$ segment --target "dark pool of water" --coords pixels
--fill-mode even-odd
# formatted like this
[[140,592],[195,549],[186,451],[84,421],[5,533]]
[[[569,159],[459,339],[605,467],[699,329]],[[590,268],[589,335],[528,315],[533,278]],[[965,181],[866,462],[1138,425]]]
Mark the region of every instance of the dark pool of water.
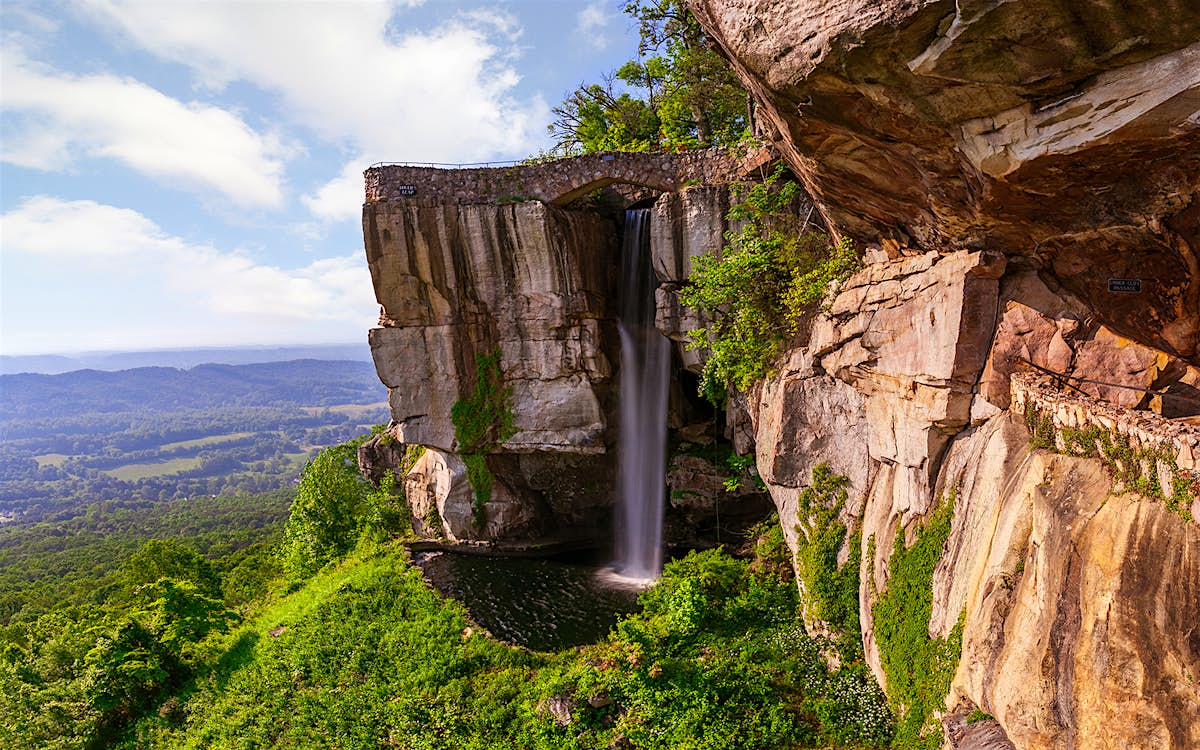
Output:
[[474,620],[500,640],[538,650],[551,651],[595,642],[603,638],[621,616],[637,610],[637,589],[603,583],[597,567],[544,559],[494,558],[439,552],[414,553],[415,561],[430,582],[444,594],[462,602]]

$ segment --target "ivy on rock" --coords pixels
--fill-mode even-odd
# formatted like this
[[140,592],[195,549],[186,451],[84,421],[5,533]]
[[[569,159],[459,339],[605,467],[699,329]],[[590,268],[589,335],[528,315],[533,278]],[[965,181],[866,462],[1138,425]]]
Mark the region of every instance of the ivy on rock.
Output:
[[456,445],[467,470],[467,477],[474,493],[474,520],[476,525],[482,525],[484,518],[484,508],[491,495],[494,478],[486,462],[486,455],[516,432],[511,405],[512,387],[506,385],[500,363],[500,351],[498,347],[489,354],[476,354],[476,381],[474,391],[453,405],[450,416],[455,432]]

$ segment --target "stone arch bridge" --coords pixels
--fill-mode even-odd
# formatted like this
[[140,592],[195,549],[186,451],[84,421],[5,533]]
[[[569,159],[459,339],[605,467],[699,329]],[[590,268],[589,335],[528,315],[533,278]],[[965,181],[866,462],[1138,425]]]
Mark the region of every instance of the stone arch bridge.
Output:
[[656,152],[605,152],[524,165],[494,166],[456,165],[450,168],[401,164],[384,164],[373,166],[364,173],[366,203],[397,200],[444,203],[490,203],[535,200],[557,205],[566,205],[596,189],[615,183],[624,183],[664,192],[675,191],[692,184],[719,185],[734,182],[770,161],[771,151],[763,147],[740,156],[721,149],[694,150],[674,153]]

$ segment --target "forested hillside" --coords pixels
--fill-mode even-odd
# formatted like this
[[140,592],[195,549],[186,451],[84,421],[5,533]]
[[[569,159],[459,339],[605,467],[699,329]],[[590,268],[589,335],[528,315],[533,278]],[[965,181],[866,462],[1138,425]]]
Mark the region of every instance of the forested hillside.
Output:
[[386,393],[369,362],[298,360],[250,365],[202,365],[191,369],[145,368],[114,372],[88,370],[56,375],[0,375],[0,524],[69,515],[94,502],[126,504],[241,492],[260,493],[292,484],[304,462],[320,447],[341,442],[387,419]]
[[[719,549],[690,555],[668,565],[661,581],[640,598],[644,610],[625,619],[600,643],[550,654],[500,644],[469,620],[461,604],[441,598],[420,576],[402,543],[412,535],[406,504],[390,479],[373,488],[351,463],[356,441],[323,451],[304,472],[286,524],[279,513],[289,496],[220,498],[212,503],[156,505],[137,523],[131,515],[94,513],[73,524],[46,523],[7,538],[18,546],[0,559],[0,569],[23,568],[43,579],[25,586],[13,575],[9,592],[27,597],[23,607],[6,612],[0,631],[0,745],[7,747],[230,748],[234,747],[581,748],[879,747],[893,735],[892,713],[861,663],[858,638],[812,638],[802,628],[788,554],[777,523],[762,524],[737,560]],[[56,538],[104,530],[67,565],[71,581],[52,580],[44,562],[52,558]]]

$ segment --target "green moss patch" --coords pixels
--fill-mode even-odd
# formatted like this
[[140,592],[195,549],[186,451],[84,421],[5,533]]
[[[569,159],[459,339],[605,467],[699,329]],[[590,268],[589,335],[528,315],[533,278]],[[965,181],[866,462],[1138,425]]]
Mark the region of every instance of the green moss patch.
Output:
[[455,403],[451,410],[451,419],[459,452],[467,468],[467,474],[474,493],[474,522],[481,526],[484,519],[483,510],[491,495],[494,478],[486,462],[486,455],[515,433],[514,418],[511,408],[512,388],[506,385],[500,365],[500,352],[498,348],[487,355],[476,355],[476,383],[473,393]]
[[887,694],[899,718],[892,747],[907,750],[936,750],[942,746],[942,731],[933,714],[941,712],[961,654],[963,619],[962,616],[947,639],[931,638],[928,631],[932,610],[932,576],[950,533],[955,497],[954,493],[930,515],[911,546],[905,547],[903,527],[898,528],[889,565],[889,577],[872,610],[874,633],[887,683]]
[[[1052,416],[1037,409],[1031,404],[1026,406],[1025,420],[1030,432],[1030,446],[1067,455],[1100,459],[1112,478],[1126,489],[1162,501],[1168,509],[1187,520],[1192,520],[1191,505],[1200,494],[1200,483],[1180,470],[1168,446],[1135,449],[1126,436],[1092,425],[1082,428],[1056,428]],[[1160,480],[1159,467],[1165,468],[1169,479],[1166,483]]]

